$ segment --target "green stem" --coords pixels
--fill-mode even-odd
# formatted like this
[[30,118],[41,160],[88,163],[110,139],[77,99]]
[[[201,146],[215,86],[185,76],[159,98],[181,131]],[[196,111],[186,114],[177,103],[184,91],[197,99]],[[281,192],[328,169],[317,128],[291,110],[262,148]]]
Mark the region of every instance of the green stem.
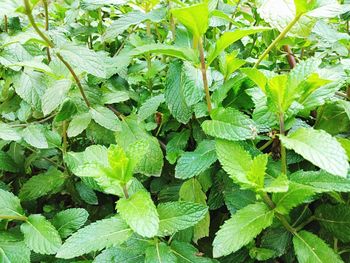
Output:
[[[235,9],[232,14],[231,17],[232,21],[233,20],[238,10],[239,6],[240,5],[242,0],[238,0],[238,2]],[[231,21],[230,20],[229,26],[229,30],[231,30],[232,26],[233,25]]]
[[[282,173],[287,174],[287,167],[286,154],[286,150],[282,143],[280,141],[281,153],[281,166]],[[280,134],[283,135],[285,135],[284,118],[284,116],[282,112],[279,115],[280,130]]]
[[316,217],[314,216],[310,216],[310,217],[295,228],[297,230],[295,231],[300,231],[302,229],[307,225],[316,219]]
[[203,40],[202,38],[199,38],[199,50],[200,54],[201,70],[203,82],[205,92],[208,111],[210,113],[212,109],[211,100],[208,84],[207,78],[206,67],[205,59],[204,55]]
[[300,18],[302,14],[299,14],[290,22],[278,36],[268,47],[260,57],[256,63],[255,62],[254,68],[256,68],[261,62],[264,58],[276,45],[279,41],[283,39],[293,26],[297,23]]
[[0,215],[0,219],[7,220],[15,220],[22,221],[26,221],[29,219],[25,216],[12,216],[4,215]]
[[128,189],[127,188],[126,184],[123,184],[122,187],[124,195],[124,196],[127,200],[129,197]]
[[[45,31],[48,31],[49,29],[49,21],[48,6],[48,2],[45,0],[43,0],[44,9],[45,17]],[[51,60],[50,50],[48,46],[46,49],[47,52],[48,62],[52,61]]]
[[268,141],[260,147],[258,148],[261,152],[262,151],[272,144],[274,140],[272,139]]
[[4,15],[4,29],[7,34],[8,32],[8,20],[7,15]]

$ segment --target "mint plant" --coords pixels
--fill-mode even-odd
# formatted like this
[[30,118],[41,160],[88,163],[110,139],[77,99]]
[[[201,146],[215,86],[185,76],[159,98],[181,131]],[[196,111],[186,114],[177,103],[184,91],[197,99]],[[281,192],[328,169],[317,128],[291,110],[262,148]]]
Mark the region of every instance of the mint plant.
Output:
[[55,1],[43,0],[2,0],[0,14],[0,262],[13,263],[40,262],[144,262],[148,263],[261,262],[350,262],[349,158],[350,154],[349,52],[350,40],[349,34],[350,2],[346,0],[263,0],[259,1],[233,0],[186,1],[134,0],[126,1],[74,0]]

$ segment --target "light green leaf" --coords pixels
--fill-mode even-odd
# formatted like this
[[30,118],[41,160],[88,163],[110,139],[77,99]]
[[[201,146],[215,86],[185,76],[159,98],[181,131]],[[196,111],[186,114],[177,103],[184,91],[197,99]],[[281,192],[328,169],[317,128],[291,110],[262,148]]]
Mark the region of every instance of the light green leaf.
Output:
[[60,79],[62,80],[58,80],[49,87],[45,92],[42,98],[42,108],[44,115],[48,115],[49,114],[53,111],[62,103],[66,96],[66,94],[69,90],[72,84],[72,81],[68,79]]
[[206,32],[208,28],[209,18],[209,12],[207,3],[200,3],[202,4],[198,4],[187,7],[179,8],[171,10],[172,15],[181,23],[196,37],[201,37]]
[[106,108],[101,106],[98,106],[94,108],[90,108],[90,113],[93,120],[100,125],[112,131],[119,131],[121,130],[120,126],[120,122],[117,116],[110,110]]
[[17,141],[21,139],[21,136],[16,128],[14,128],[9,125],[5,123],[0,123],[0,139],[8,141]]
[[189,243],[181,242],[174,240],[171,244],[171,249],[172,253],[176,256],[178,260],[177,262],[180,263],[189,263],[187,262],[196,263],[212,263],[217,262],[217,261],[201,256],[197,249]]
[[293,237],[294,250],[300,263],[312,263],[310,262],[327,263],[331,262],[334,263],[341,263],[343,262],[339,256],[321,239],[317,236],[307,231],[302,231],[298,233]]
[[140,190],[127,199],[124,198],[119,200],[116,207],[118,212],[121,216],[134,231],[140,235],[146,237],[151,237],[155,236],[158,232],[159,226],[159,218],[157,210],[151,198],[149,193],[143,190]]
[[98,251],[111,246],[116,246],[121,244],[125,242],[131,235],[132,231],[127,225],[124,220],[119,217],[111,217],[111,218],[100,220],[93,223],[75,232],[72,236],[68,238],[59,250],[56,257],[61,258],[68,259],[80,256],[94,251]]
[[214,47],[209,51],[207,61],[207,65],[210,65],[214,60],[223,51],[229,46],[235,42],[246,36],[268,30],[272,29],[271,28],[265,27],[253,27],[251,28],[246,28],[238,29],[232,32],[226,32],[222,34],[220,38],[216,40],[216,43]]
[[0,189],[0,216],[23,216],[24,212],[21,206],[19,198],[10,192]]
[[247,206],[236,213],[228,220],[222,225],[220,229],[216,234],[216,236],[213,242],[213,256],[218,257],[227,255],[237,251],[242,247],[246,245],[256,237],[262,230],[266,228],[272,224],[274,214],[265,204],[261,203],[255,203]]
[[164,96],[165,95],[161,94],[150,98],[145,101],[139,109],[138,112],[138,120],[141,121],[145,120],[149,117],[156,112],[161,103],[162,103],[165,101]]
[[72,209],[63,210],[56,214],[52,220],[52,223],[55,227],[59,233],[62,238],[66,238],[81,227],[82,226],[83,226],[88,218],[89,214],[88,213],[85,209],[81,208],[70,208]]
[[262,154],[257,156],[252,160],[251,167],[249,171],[246,176],[249,181],[254,183],[255,184],[260,188],[263,188],[264,186],[265,171],[266,171],[268,159],[268,155],[266,154]]
[[176,134],[170,139],[166,145],[166,159],[168,160],[170,164],[174,164],[179,156],[182,154],[187,144],[190,135],[190,131],[186,129],[186,130]]
[[43,196],[50,194],[54,194],[60,191],[65,182],[67,176],[63,173],[55,168],[52,168],[46,172],[32,177],[27,181],[25,182],[20,190],[19,196],[21,200],[25,201],[34,200]]
[[81,113],[83,114],[76,115],[74,116],[69,124],[67,131],[68,138],[69,137],[74,137],[78,135],[84,131],[87,128],[91,121],[91,114],[89,113]]
[[326,172],[321,170],[322,171],[299,171],[290,175],[290,180],[299,184],[302,184],[307,186],[311,186],[317,193],[337,191],[338,192],[350,192],[350,180],[346,178],[341,177],[332,175]]
[[30,251],[28,247],[26,246],[24,242],[15,235],[11,234],[8,232],[0,232],[0,262],[5,263],[30,263]]
[[241,112],[233,108],[219,108],[212,110],[211,115],[212,120],[207,120],[202,123],[202,127],[205,133],[211,136],[216,137],[221,139],[225,139],[233,141],[237,141],[241,140],[252,139],[257,135],[257,128],[253,120]]
[[23,130],[22,135],[24,140],[30,145],[40,149],[44,149],[48,148],[48,143],[44,133],[41,125],[29,125]]
[[203,219],[206,214],[208,210],[204,205],[196,203],[186,202],[176,202],[162,203],[158,205],[157,209],[159,216],[159,231],[158,235],[163,236],[168,236],[174,234],[179,231],[187,228],[193,226]]
[[154,245],[146,249],[146,252],[145,263],[177,263],[177,260],[175,256],[171,251],[169,246],[162,242],[161,243],[157,242]]
[[307,160],[319,167],[332,174],[341,176],[346,177],[348,172],[349,166],[348,159],[346,155],[345,151],[337,140],[323,130],[316,130],[308,128],[300,128],[287,136],[280,136],[283,145],[289,149],[293,149],[297,153],[303,156]]
[[273,196],[273,202],[274,202],[276,206],[275,210],[280,213],[283,214],[288,214],[291,209],[303,203],[310,201],[312,196],[316,193],[315,192],[312,187],[302,185],[292,182],[289,184],[289,188],[287,192],[283,193],[275,193]]
[[217,159],[215,151],[215,141],[202,141],[198,146],[194,152],[185,152],[179,159],[175,168],[175,177],[182,179],[187,179],[198,175],[203,172],[211,166]]
[[55,228],[50,222],[45,219],[45,217],[39,214],[34,215],[30,215],[27,221],[21,225],[21,231],[24,236],[24,241],[28,247],[32,250],[37,253],[50,255],[56,253],[60,247],[62,242],[58,232]]
[[267,79],[267,78],[262,72],[255,68],[241,68],[240,71],[242,72],[250,78],[263,92],[265,92],[265,88],[268,80]]
[[112,247],[105,250],[101,253],[94,259],[93,263],[105,263],[109,262],[120,263],[144,263],[145,257],[143,251],[139,251],[138,249],[135,250],[133,246],[129,247],[130,246],[123,247],[125,246],[114,246],[116,247]]

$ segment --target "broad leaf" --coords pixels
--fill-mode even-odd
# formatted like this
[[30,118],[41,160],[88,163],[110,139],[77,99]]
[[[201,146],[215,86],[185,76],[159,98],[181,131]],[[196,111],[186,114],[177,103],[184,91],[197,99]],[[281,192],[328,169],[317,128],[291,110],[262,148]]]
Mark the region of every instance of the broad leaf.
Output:
[[265,204],[261,203],[257,203],[255,204],[249,205],[235,213],[231,218],[224,223],[216,234],[216,236],[213,242],[213,257],[219,257],[224,256],[237,251],[242,247],[246,245],[251,241],[264,229],[272,224],[273,216],[273,212]]
[[18,236],[14,234],[10,234],[9,232],[0,232],[0,262],[5,263],[10,263],[14,262],[19,263],[29,263],[30,261],[30,251],[29,249],[23,241]]
[[157,242],[153,245],[146,249],[145,254],[145,263],[161,263],[165,262],[170,263],[175,263],[177,262],[177,258],[175,256],[171,251],[170,247],[165,244],[166,243],[160,242],[162,243]]
[[69,124],[67,131],[68,138],[69,137],[74,137],[80,134],[87,128],[91,121],[91,117],[90,113],[82,113],[82,114],[74,116]]
[[21,136],[16,128],[14,128],[9,125],[4,123],[0,123],[0,139],[8,141],[17,141],[21,139]]
[[23,216],[24,212],[21,206],[19,198],[14,195],[10,192],[0,189],[0,216]]
[[90,113],[93,120],[100,125],[112,131],[120,131],[121,127],[120,126],[120,122],[117,116],[110,110],[105,107],[99,106],[98,107],[92,108],[90,109]]
[[23,130],[22,135],[24,140],[29,144],[37,148],[42,149],[48,148],[48,143],[44,133],[43,130],[42,126],[38,125],[29,125]]
[[213,260],[202,256],[201,254],[195,247],[188,243],[176,241],[171,242],[171,247],[172,253],[176,256],[178,260],[177,262],[180,263],[186,263],[190,262],[195,263],[212,263],[217,262]]
[[52,86],[45,91],[45,92],[42,98],[42,108],[44,115],[48,115],[49,114],[53,111],[62,103],[66,96],[66,94],[69,90],[72,84],[72,81],[68,79],[64,79],[56,81]]
[[65,238],[69,236],[74,232],[84,225],[89,215],[87,211],[85,209],[81,208],[70,208],[72,209],[63,210],[56,214],[52,220],[52,224],[53,224],[59,233],[62,238]]
[[138,120],[141,121],[145,120],[153,114],[156,113],[157,110],[160,105],[160,104],[164,102],[164,96],[165,95],[162,94],[152,97],[145,101],[139,109],[138,112]]

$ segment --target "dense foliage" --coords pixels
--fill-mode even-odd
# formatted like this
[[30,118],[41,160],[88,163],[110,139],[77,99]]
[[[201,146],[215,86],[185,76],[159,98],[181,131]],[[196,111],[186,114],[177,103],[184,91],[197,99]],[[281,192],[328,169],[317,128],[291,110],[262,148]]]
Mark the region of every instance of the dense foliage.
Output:
[[50,262],[94,262],[203,263],[276,262],[325,263],[350,262],[350,178],[349,168],[350,142],[350,81],[349,36],[350,2],[333,0],[211,0],[207,1],[111,0],[0,0],[0,263]]

